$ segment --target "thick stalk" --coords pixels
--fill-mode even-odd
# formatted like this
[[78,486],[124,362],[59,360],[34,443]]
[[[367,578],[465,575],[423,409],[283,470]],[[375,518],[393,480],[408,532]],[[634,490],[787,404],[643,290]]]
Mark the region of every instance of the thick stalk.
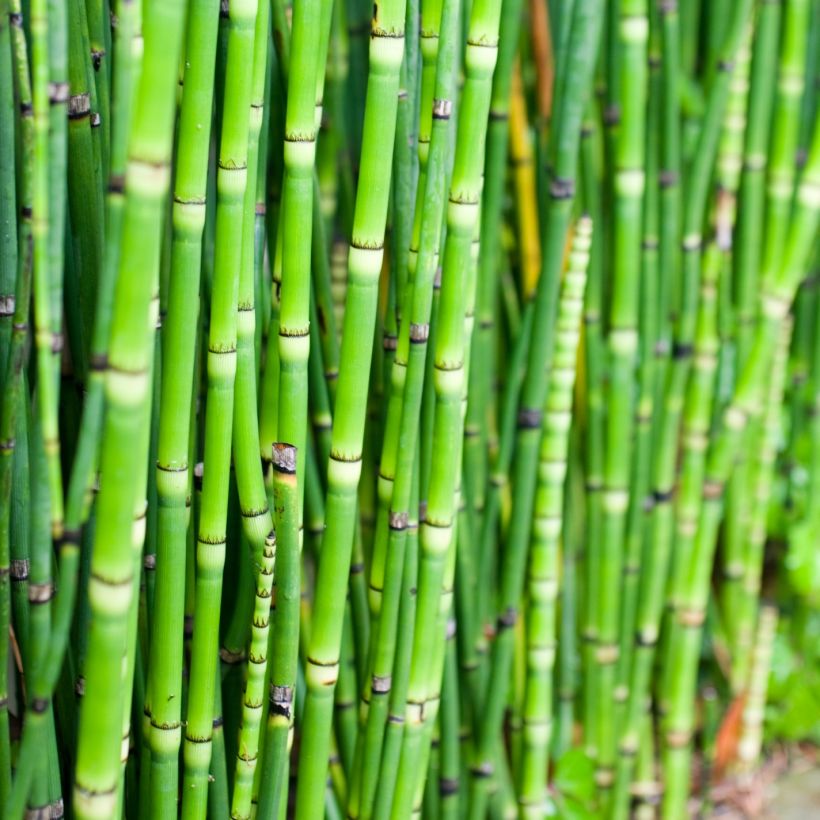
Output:
[[123,694],[119,687],[111,687],[111,681],[120,679],[121,659],[127,643],[127,615],[132,594],[134,565],[130,551],[121,549],[130,539],[140,460],[147,460],[147,454],[134,445],[150,398],[150,358],[155,319],[152,323],[149,308],[158,271],[163,202],[167,196],[176,80],[185,4],[170,2],[148,8],[144,21],[146,45],[129,147],[122,246],[114,304],[106,383],[107,410],[103,433],[100,494],[89,590],[91,623],[85,673],[85,694],[80,714],[74,801],[77,817],[110,817],[118,800],[119,754]]
[[172,210],[172,239],[167,312],[163,321],[162,376],[156,475],[158,503],[157,542],[152,640],[149,658],[146,711],[151,721],[148,739],[151,751],[150,782],[151,807],[156,817],[175,811],[178,795],[178,758],[181,736],[184,596],[179,594],[179,583],[185,576],[187,530],[190,522],[189,471],[188,456],[196,350],[202,240],[205,218],[205,201],[216,48],[218,7],[214,0],[202,0],[191,5],[188,14],[185,69],[179,118],[178,153]]
[[337,680],[345,594],[354,535],[368,384],[376,317],[379,275],[381,271],[396,122],[400,68],[402,62],[405,8],[403,0],[390,0],[374,7],[370,46],[370,59],[360,171],[349,256],[339,373],[328,467],[327,523],[316,581],[312,631],[307,645],[306,672],[307,688],[296,807],[297,818],[314,818],[320,813],[327,764],[335,685]]
[[204,817],[207,805],[207,786],[210,761],[222,575],[225,559],[231,443],[237,351],[237,309],[242,230],[244,219],[244,197],[247,184],[247,159],[256,0],[235,0],[230,4],[225,86],[217,177],[215,252],[207,357],[208,382],[206,404],[203,488],[197,539],[195,608],[188,709],[184,749],[183,817]]

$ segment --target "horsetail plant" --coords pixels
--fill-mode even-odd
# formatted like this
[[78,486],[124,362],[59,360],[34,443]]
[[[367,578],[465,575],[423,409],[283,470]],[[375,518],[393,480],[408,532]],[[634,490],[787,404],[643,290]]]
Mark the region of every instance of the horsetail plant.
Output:
[[565,816],[676,818],[715,811],[734,783],[745,789],[796,714],[778,702],[791,684],[767,688],[770,669],[808,691],[817,675],[812,645],[818,593],[813,540],[818,531],[820,331],[816,286],[820,175],[816,80],[820,14],[809,0],[678,2],[671,0],[472,0],[348,0],[172,0],[0,0],[0,801],[6,816],[62,816],[70,794],[72,817],[355,818]]

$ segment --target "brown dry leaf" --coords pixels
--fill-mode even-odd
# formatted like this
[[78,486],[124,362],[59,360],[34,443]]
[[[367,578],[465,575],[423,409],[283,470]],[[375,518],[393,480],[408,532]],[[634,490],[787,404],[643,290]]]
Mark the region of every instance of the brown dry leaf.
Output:
[[727,709],[716,737],[715,759],[714,768],[716,778],[720,778],[727,768],[736,758],[742,725],[742,719],[745,700],[745,694],[741,694],[734,699]]

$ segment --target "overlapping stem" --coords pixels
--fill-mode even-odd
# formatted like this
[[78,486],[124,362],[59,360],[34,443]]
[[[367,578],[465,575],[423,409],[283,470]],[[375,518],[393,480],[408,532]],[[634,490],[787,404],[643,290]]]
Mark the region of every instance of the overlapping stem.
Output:
[[375,325],[379,274],[381,270],[396,121],[400,69],[403,55],[404,7],[402,0],[392,0],[375,6],[371,30],[369,71],[359,177],[349,255],[340,365],[327,476],[326,529],[317,573],[312,628],[306,651],[306,695],[303,742],[300,748],[296,817],[314,818],[321,810],[331,728],[334,688],[337,680],[345,594],[355,528],[356,492],[360,475],[367,391]]
[[256,0],[234,0],[230,5],[225,84],[218,166],[214,264],[207,355],[207,387],[203,482],[196,551],[196,585],[190,685],[184,748],[185,770],[182,807],[183,817],[204,817],[207,804],[207,786],[210,761],[222,573],[225,561],[227,516],[235,379],[237,363],[237,310],[241,248],[245,191],[248,184],[247,164]]
[[184,597],[178,594],[180,580],[184,578],[188,527],[191,521],[190,476],[188,457],[196,350],[199,311],[190,309],[199,299],[203,232],[205,221],[207,172],[219,5],[210,0],[190,4],[185,48],[186,62],[179,116],[178,157],[174,183],[173,228],[167,310],[163,323],[162,402],[160,409],[156,475],[158,501],[157,544],[153,626],[145,709],[151,719],[148,742],[151,749],[150,773],[142,772],[150,781],[151,805],[158,814],[172,810],[178,799],[178,754],[182,736],[181,728]]
[[135,445],[142,420],[150,403],[150,365],[151,339],[155,323],[149,313],[153,284],[157,280],[162,205],[168,189],[176,74],[185,8],[182,1],[151,5],[144,14],[145,51],[129,146],[122,242],[106,377],[107,410],[102,437],[101,479],[89,591],[91,623],[85,671],[85,693],[80,714],[74,802],[77,817],[110,816],[117,802],[119,778],[119,751],[123,693],[119,686],[110,687],[110,681],[119,681],[122,657],[127,641],[127,616],[132,595],[134,566],[130,552],[120,547],[130,540],[134,502],[140,489],[135,486],[139,463],[148,457]]
[[469,817],[482,818],[486,804],[488,781],[493,772],[492,755],[501,722],[513,651],[513,628],[517,619],[517,608],[523,585],[535,487],[535,465],[541,430],[542,410],[547,388],[546,363],[551,360],[560,273],[575,187],[574,181],[579,147],[582,115],[591,92],[593,70],[598,48],[602,9],[597,0],[576,3],[573,14],[571,43],[564,80],[566,87],[560,95],[559,129],[554,133],[551,160],[549,194],[541,273],[534,300],[534,313],[539,320],[534,322],[518,415],[513,480],[515,491],[510,526],[500,564],[502,568],[497,605],[497,634],[492,648],[490,673],[484,706],[485,713],[477,743],[470,787]]

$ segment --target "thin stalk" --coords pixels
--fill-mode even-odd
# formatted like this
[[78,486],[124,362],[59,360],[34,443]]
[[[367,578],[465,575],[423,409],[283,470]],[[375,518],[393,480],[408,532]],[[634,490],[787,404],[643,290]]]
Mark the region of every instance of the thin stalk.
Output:
[[299,507],[297,483],[297,450],[289,444],[276,444],[273,453],[274,487],[274,510],[276,522],[277,540],[274,623],[271,647],[272,672],[270,678],[269,706],[265,747],[265,767],[261,781],[258,812],[262,817],[278,817],[288,802],[287,758],[293,735],[299,641],[300,573],[300,537],[298,523]]
[[550,742],[552,731],[552,682],[557,640],[557,606],[559,586],[559,556],[562,537],[565,545],[571,536],[569,522],[564,520],[564,485],[567,475],[567,459],[572,421],[573,393],[592,230],[592,223],[588,217],[582,217],[576,226],[567,270],[563,278],[556,327],[555,344],[550,370],[540,447],[532,539],[528,576],[528,590],[526,666],[526,685],[523,710],[523,737],[518,798],[522,817],[543,817],[545,804]]

